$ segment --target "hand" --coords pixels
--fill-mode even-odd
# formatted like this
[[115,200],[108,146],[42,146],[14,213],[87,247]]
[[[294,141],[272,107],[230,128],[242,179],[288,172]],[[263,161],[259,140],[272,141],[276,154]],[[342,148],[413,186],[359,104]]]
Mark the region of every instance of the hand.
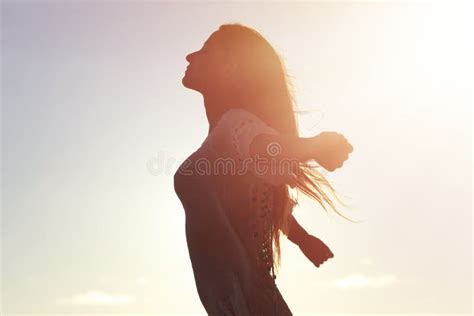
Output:
[[335,132],[323,132],[313,138],[315,145],[315,153],[314,157],[317,162],[328,171],[333,171],[338,168],[342,167],[343,163],[348,159],[348,155],[353,151],[353,147],[346,139],[343,135]]
[[331,251],[321,240],[314,236],[308,234],[308,237],[301,243],[300,248],[307,258],[317,267],[318,267],[323,263],[329,259],[334,257],[334,255]]

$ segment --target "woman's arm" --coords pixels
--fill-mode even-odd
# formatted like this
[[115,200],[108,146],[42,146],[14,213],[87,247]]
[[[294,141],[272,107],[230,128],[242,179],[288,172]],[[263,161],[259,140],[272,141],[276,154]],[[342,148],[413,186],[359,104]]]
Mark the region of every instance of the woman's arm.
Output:
[[330,258],[334,257],[334,255],[327,245],[326,245],[318,238],[307,233],[303,227],[301,226],[291,214],[291,219],[290,230],[288,235],[288,239],[299,246],[301,250],[308,259],[317,267],[318,267]]
[[290,228],[288,236],[288,239],[292,242],[298,245],[300,245],[304,240],[304,239],[308,237],[308,234],[304,228],[297,222],[295,218],[291,214],[291,220]]
[[348,155],[353,151],[353,147],[348,142],[343,135],[335,132],[323,132],[317,136],[306,138],[289,135],[277,134],[279,135],[264,134],[260,134],[255,137],[251,143],[249,149],[249,153],[252,158],[257,157],[261,159],[275,159],[279,160],[283,159],[300,162],[306,162],[310,160],[314,160],[326,169],[332,171],[342,166],[343,162],[348,159]]

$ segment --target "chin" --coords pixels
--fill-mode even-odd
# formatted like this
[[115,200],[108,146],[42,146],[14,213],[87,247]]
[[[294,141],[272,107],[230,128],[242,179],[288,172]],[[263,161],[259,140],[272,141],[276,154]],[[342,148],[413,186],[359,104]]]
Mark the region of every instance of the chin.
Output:
[[189,80],[190,81],[188,77],[185,75],[182,79],[181,81],[183,85],[184,86],[190,88],[190,84]]
[[182,82],[183,86],[189,89],[199,91],[197,87],[194,84],[194,82],[189,80],[189,78],[184,77],[182,80]]

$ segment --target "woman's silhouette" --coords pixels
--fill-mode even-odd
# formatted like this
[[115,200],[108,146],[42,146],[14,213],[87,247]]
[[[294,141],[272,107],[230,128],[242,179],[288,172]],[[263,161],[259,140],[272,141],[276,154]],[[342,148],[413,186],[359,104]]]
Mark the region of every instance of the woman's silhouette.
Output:
[[290,195],[292,188],[313,198],[326,210],[328,206],[340,215],[326,191],[334,193],[333,188],[310,162],[314,161],[331,172],[341,166],[353,148],[342,135],[334,132],[325,132],[310,138],[299,138],[293,108],[294,103],[282,60],[268,42],[256,31],[240,24],[224,24],[211,35],[200,50],[186,56],[189,65],[182,80],[183,86],[202,93],[210,131],[199,149],[183,162],[174,175],[175,190],[181,201],[186,214],[186,235],[189,253],[200,300],[209,315],[293,315],[275,284],[275,272],[280,262],[280,233],[288,236],[317,267],[334,255],[322,241],[306,232],[292,216],[292,210],[296,202]]

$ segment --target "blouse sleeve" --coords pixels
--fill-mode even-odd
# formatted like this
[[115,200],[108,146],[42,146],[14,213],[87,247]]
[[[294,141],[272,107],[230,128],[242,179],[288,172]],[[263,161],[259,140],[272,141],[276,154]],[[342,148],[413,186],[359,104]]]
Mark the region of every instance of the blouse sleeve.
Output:
[[[228,155],[236,160],[238,166],[248,169],[252,173],[266,182],[275,185],[279,185],[285,183],[293,187],[296,181],[292,175],[279,174],[278,172],[272,172],[271,168],[267,165],[269,170],[262,172],[262,168],[257,168],[255,159],[249,154],[250,145],[257,135],[263,134],[278,135],[278,131],[268,126],[265,122],[255,115],[243,109],[231,109],[224,114],[218,124],[220,128],[219,133],[223,134],[222,140],[228,144],[227,149],[230,151]],[[276,155],[281,149],[278,144],[274,144],[270,143],[266,149],[270,155]]]

